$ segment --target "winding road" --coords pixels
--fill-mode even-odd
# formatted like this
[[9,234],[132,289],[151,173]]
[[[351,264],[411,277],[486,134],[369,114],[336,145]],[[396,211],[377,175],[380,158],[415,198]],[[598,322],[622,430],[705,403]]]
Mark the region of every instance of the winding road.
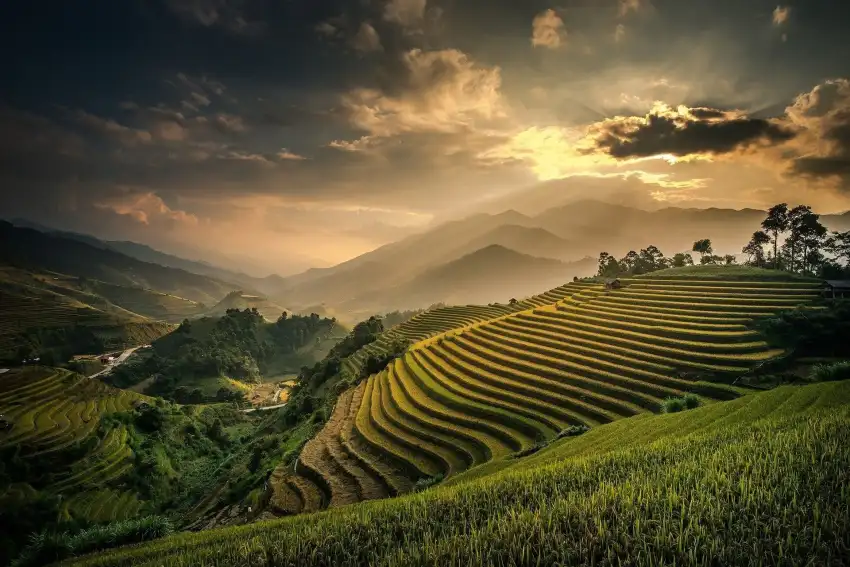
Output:
[[90,376],[90,378],[95,378],[100,376],[109,372],[127,360],[132,353],[141,348],[145,348],[150,345],[143,345],[127,349],[113,361],[107,365],[107,367],[100,371]]

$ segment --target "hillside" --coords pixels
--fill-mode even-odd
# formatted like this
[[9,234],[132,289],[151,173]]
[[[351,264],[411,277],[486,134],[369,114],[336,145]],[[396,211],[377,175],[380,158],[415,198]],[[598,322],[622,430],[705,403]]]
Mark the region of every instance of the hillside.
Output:
[[0,562],[5,564],[27,541],[31,534],[58,525],[86,526],[106,523],[159,512],[163,504],[173,513],[206,487],[202,470],[219,464],[225,455],[221,452],[232,443],[225,427],[244,422],[243,414],[227,408],[200,408],[194,413],[185,412],[162,401],[109,386],[96,379],[87,378],[66,370],[34,366],[0,374],[0,410],[4,425],[0,432],[0,522],[4,527],[0,539]]
[[[494,244],[537,257],[576,261],[588,256],[596,258],[601,250],[619,257],[653,244],[669,255],[690,250],[695,240],[710,237],[717,254],[740,254],[742,244],[748,241],[765,216],[765,212],[752,209],[688,209],[672,207],[651,211],[593,200],[573,198],[564,205],[562,199],[552,198],[549,203],[563,204],[530,210],[531,216],[512,210],[497,214],[476,214],[463,219],[443,223],[419,234],[412,235],[330,268],[316,269],[286,278],[265,289],[266,293],[295,308],[323,303],[329,308],[343,312],[361,310],[360,304],[367,300],[365,311],[379,312],[400,308],[412,308],[418,305],[380,304],[380,297],[422,273]],[[850,226],[850,212],[843,215],[822,215],[821,220],[830,230],[847,230]],[[531,292],[514,291],[506,293],[509,298]],[[546,284],[539,282],[536,290],[545,288]],[[446,297],[435,300],[450,302]],[[473,298],[478,303],[487,299]]]
[[477,303],[488,303],[496,301],[506,301],[512,297],[522,298],[541,290],[555,287],[575,276],[583,277],[593,274],[596,268],[596,261],[592,259],[570,263],[565,263],[547,258],[537,258],[494,244],[473,252],[450,262],[428,269],[397,288],[387,291],[382,298],[383,303],[398,308],[406,306],[423,307],[439,302],[454,304]]
[[115,386],[134,389],[185,404],[238,400],[244,396],[249,398],[252,389],[266,382],[275,382],[286,376],[295,375],[303,365],[311,365],[325,357],[329,349],[346,331],[337,328],[335,321],[314,316],[287,316],[269,322],[255,309],[240,310],[231,308],[223,316],[203,318],[182,323],[175,331],[153,342],[149,353],[136,357],[104,378]]
[[[820,282],[753,268],[709,267],[668,270],[622,280],[623,289],[609,290],[593,280],[575,281],[512,303],[439,307],[426,310],[385,331],[377,318],[361,323],[312,367],[301,368],[285,408],[235,427],[242,439],[215,458],[222,461],[209,476],[170,477],[166,465],[151,460],[151,476],[182,484],[175,520],[192,529],[205,529],[330,508],[335,518],[347,518],[361,510],[394,510],[403,515],[412,501],[487,489],[513,474],[523,478],[504,489],[513,493],[554,466],[571,467],[564,459],[599,460],[637,458],[622,470],[644,471],[623,481],[629,486],[667,474],[668,468],[651,469],[668,458],[679,464],[697,456],[701,436],[685,442],[678,439],[699,429],[725,441],[737,433],[728,425],[754,416],[752,390],[735,384],[785,352],[760,334],[753,322],[796,307],[806,313],[819,307]],[[221,318],[201,318],[156,342],[146,355],[113,371],[110,382],[129,376],[163,376],[190,403],[207,375],[220,390],[223,377],[245,384],[266,373],[278,360],[271,346],[286,335],[289,346],[312,344],[299,329],[322,321],[316,317],[283,319],[273,324],[264,322],[258,312],[232,310]],[[202,563],[216,555],[218,564],[245,563],[230,543],[238,532],[216,531],[197,536],[181,535],[153,546],[110,552],[90,559],[97,564],[161,564]],[[765,399],[762,416],[785,420],[787,408],[819,408],[785,388],[790,397]],[[309,557],[287,547],[262,552],[270,563],[312,564]],[[196,538],[214,537],[217,544],[189,553],[179,546]],[[674,402],[705,407],[674,415],[655,416]],[[170,505],[162,496],[143,496],[148,511],[168,510]],[[259,524],[237,529],[273,537],[275,524]],[[172,463],[214,465],[214,461],[168,455]],[[344,505],[399,495],[375,508]],[[514,514],[510,505],[488,514],[500,522]],[[348,520],[340,520],[337,537],[349,538]],[[300,534],[301,519],[294,517],[283,524]],[[13,489],[22,503],[32,501],[26,489]],[[436,484],[443,485],[416,497],[403,496]],[[707,441],[710,450],[739,445]],[[147,383],[148,393],[158,393],[157,378]],[[143,418],[138,409],[121,420]],[[687,416],[696,416],[693,427],[682,425]],[[250,544],[266,548],[263,535]],[[153,365],[136,374],[134,364]],[[788,431],[784,421],[776,423],[777,431]],[[346,559],[334,555],[333,564],[345,564]],[[782,402],[784,413],[771,413]],[[210,387],[205,395],[221,396]]]
[[269,321],[276,321],[287,309],[278,304],[266,297],[246,293],[242,291],[232,291],[213,307],[204,313],[203,316],[218,317],[225,315],[228,309],[234,309],[241,310],[250,309],[255,309]]
[[[277,275],[271,275],[263,278],[253,277],[242,272],[223,268],[219,266],[245,263],[245,259],[236,259],[226,256],[219,256],[209,251],[205,255],[217,258],[220,265],[216,265],[201,260],[192,260],[160,251],[144,244],[128,241],[104,240],[87,234],[58,230],[26,219],[14,218],[9,221],[13,226],[31,229],[63,238],[79,241],[104,250],[111,250],[142,261],[166,267],[175,268],[196,274],[207,276],[232,284],[236,287],[243,286],[262,291],[275,288],[283,278]],[[311,264],[307,257],[299,259],[297,264],[290,266],[286,273],[292,274],[302,271],[304,263]],[[253,270],[261,270],[264,268],[247,261]],[[196,251],[196,255],[201,253]]]
[[[0,265],[0,360],[13,360],[17,363],[24,358],[35,356],[56,362],[63,362],[75,354],[99,354],[109,350],[144,344],[167,333],[170,327],[164,322],[152,320],[110,301],[101,295],[91,292],[92,281],[83,287],[77,279],[55,273],[35,272]],[[149,292],[132,288],[120,288],[123,297],[137,296],[135,304],[121,303],[135,308],[139,305],[160,305],[160,298]],[[188,304],[183,299],[167,303],[171,309]]]
[[571,243],[542,228],[517,225],[506,224],[497,227],[457,248],[450,256],[459,257],[493,245],[497,245],[524,254],[536,257],[563,260],[576,260]]
[[[355,280],[345,296],[339,295],[333,309],[356,319],[377,313],[398,309],[423,308],[438,303],[457,304],[507,302],[511,297],[522,298],[541,290],[555,287],[575,276],[586,276],[596,272],[596,261],[589,258],[575,262],[563,262],[547,258],[539,258],[520,253],[500,245],[491,245],[445,263],[436,265],[418,273],[397,278],[401,283],[391,287],[387,281],[377,290],[362,293]],[[370,281],[375,280],[376,267],[370,265],[368,271],[364,265],[361,271],[370,273]],[[310,285],[318,287],[331,282],[321,280]]]
[[31,270],[51,271],[73,276],[92,279],[115,285],[138,287],[155,290],[212,306],[233,289],[232,285],[210,277],[140,261],[110,249],[104,249],[81,241],[52,234],[46,234],[32,229],[18,228],[4,221],[0,221],[0,264]]
[[[461,221],[448,222],[424,233],[410,236],[330,268],[316,269],[284,279],[273,295],[296,307],[324,303],[335,308],[356,296],[369,296],[373,301],[388,289],[402,284],[427,269],[458,259],[465,252],[457,250],[458,244],[471,241],[504,224],[522,226],[531,220],[513,210],[496,215],[477,215]],[[378,312],[392,310],[395,306],[388,305],[379,307]],[[378,273],[382,274],[379,279],[374,276]]]
[[[421,479],[451,476],[517,451],[527,451],[574,425],[593,427],[646,412],[658,412],[665,398],[696,394],[706,403],[736,398],[742,391],[726,385],[761,363],[782,354],[746,325],[754,319],[817,301],[819,282],[767,279],[705,279],[695,275],[668,278],[648,276],[624,280],[624,289],[609,291],[594,282],[576,282],[563,286],[560,296],[522,310],[469,319],[445,315],[455,329],[416,344],[379,374],[374,374],[342,397],[324,431],[306,446],[294,475],[313,484],[323,506],[401,493]],[[407,326],[423,321],[427,313],[413,318]],[[274,489],[287,493],[282,483]]]
[[602,426],[580,437],[561,439],[533,457],[513,461],[512,468],[494,475],[385,502],[346,507],[318,516],[303,516],[196,534],[181,534],[150,544],[109,551],[65,563],[80,566],[295,565],[512,565],[543,564],[594,565],[607,564],[656,565],[658,560],[685,565],[842,564],[850,522],[844,495],[850,450],[843,441],[850,432],[850,383],[842,382],[800,387],[787,387],[677,414],[655,416],[641,415]]

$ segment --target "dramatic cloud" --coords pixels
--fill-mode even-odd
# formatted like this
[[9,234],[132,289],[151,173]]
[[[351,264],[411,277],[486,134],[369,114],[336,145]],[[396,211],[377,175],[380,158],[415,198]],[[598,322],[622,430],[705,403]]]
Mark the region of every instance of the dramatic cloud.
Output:
[[155,193],[150,191],[140,192],[131,188],[119,187],[120,195],[95,203],[96,208],[112,211],[116,214],[129,217],[141,224],[148,225],[162,222],[162,221],[193,225],[198,225],[198,217],[181,210],[175,210],[171,208]]
[[[475,209],[482,201],[520,192],[542,180],[565,181],[573,197],[598,198],[604,185],[612,199],[642,206],[658,205],[759,207],[782,201],[808,203],[821,212],[850,209],[850,106],[847,82],[850,45],[846,40],[850,4],[825,0],[789,3],[687,0],[596,0],[524,3],[513,0],[163,0],[159,2],[81,2],[72,11],[32,10],[31,2],[6,2],[0,32],[11,41],[2,63],[6,88],[0,91],[0,214],[120,239],[133,239],[176,252],[191,244],[207,250],[191,254],[199,259],[224,250],[236,256],[255,255],[273,271],[285,265],[288,253],[306,249],[329,260],[342,260],[375,244],[369,230],[391,235],[396,217],[414,215],[439,220]],[[540,200],[538,213],[559,200],[560,189]],[[793,32],[794,50],[779,39]]]
[[564,27],[564,23],[560,16],[551,8],[535,16],[532,23],[532,35],[531,42],[534,47],[543,47],[551,49],[556,49],[565,44],[567,35]]
[[618,159],[664,155],[681,156],[694,156],[730,153],[757,145],[775,145],[786,142],[795,136],[795,132],[775,121],[747,117],[739,113],[700,108],[692,109],[682,106],[675,109],[663,104],[657,104],[645,117],[618,117],[593,125],[589,130],[589,137],[593,142],[594,148],[590,151],[601,150]]
[[392,94],[376,89],[356,89],[345,95],[342,101],[352,126],[371,135],[385,137],[407,132],[455,132],[473,125],[476,120],[496,119],[504,113],[500,90],[501,77],[499,68],[479,67],[465,54],[457,50],[425,51],[413,49],[402,56],[403,75]]
[[424,17],[427,0],[390,0],[386,5],[384,11],[384,19],[388,21],[396,23],[406,27],[413,27],[420,23]]
[[294,153],[285,148],[284,148],[276,154],[278,159],[286,161],[298,161],[305,160],[305,157]]
[[801,94],[786,111],[790,122],[804,131],[802,143],[798,145],[798,156],[793,159],[793,173],[815,178],[826,178],[836,180],[844,187],[850,189],[850,79],[838,79],[824,82],[808,93]]
[[790,14],[791,8],[787,6],[783,7],[778,5],[774,10],[772,14],[772,22],[774,26],[780,26],[784,25],[788,21]]
[[373,26],[367,22],[363,22],[360,27],[357,33],[352,39],[351,43],[355,50],[365,53],[379,51],[383,50],[379,35]]

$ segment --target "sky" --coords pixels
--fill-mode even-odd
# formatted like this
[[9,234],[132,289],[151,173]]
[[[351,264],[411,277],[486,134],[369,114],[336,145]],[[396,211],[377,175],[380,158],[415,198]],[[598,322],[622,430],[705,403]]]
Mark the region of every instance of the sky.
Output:
[[58,228],[145,243],[168,252],[237,265],[258,272],[286,273],[339,262],[431,225],[499,203],[522,210],[523,194],[545,184],[555,205],[561,197],[604,198],[641,207],[767,207],[777,202],[805,203],[822,213],[850,210],[850,1],[802,0],[777,4],[775,0],[258,0],[10,0],[0,4],[0,67],[0,218],[22,217]]

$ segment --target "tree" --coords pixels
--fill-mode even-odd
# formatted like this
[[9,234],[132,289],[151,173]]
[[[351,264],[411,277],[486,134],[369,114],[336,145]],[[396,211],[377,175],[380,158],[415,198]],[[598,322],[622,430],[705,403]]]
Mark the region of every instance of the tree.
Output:
[[666,262],[663,254],[655,245],[651,245],[646,248],[641,250],[638,256],[634,272],[636,274],[649,273],[666,267]]
[[617,260],[607,252],[602,252],[599,257],[599,267],[597,275],[601,277],[615,277],[620,274],[621,266]]
[[672,267],[680,267],[689,266],[693,265],[693,259],[691,255],[687,253],[676,253],[672,259],[671,263]]
[[710,239],[700,239],[702,240],[695,241],[691,250],[700,254],[701,258],[701,264],[705,264],[705,259],[706,255],[711,255],[713,251]]
[[737,264],[737,260],[735,256],[731,254],[728,254],[722,257],[725,264],[726,266]]
[[774,268],[778,268],[778,238],[780,234],[787,230],[789,225],[788,210],[788,206],[785,202],[774,206],[769,209],[766,217],[761,226],[766,232],[773,235],[773,254]]
[[639,257],[638,253],[631,249],[619,262],[620,266],[622,272],[630,274],[633,273],[635,269],[638,265]]
[[609,260],[612,256],[607,252],[601,252],[598,259],[598,270],[597,275],[602,276],[608,264]]
[[800,216],[797,228],[798,232],[798,237],[802,246],[802,270],[805,272],[812,272],[823,262],[823,256],[822,251],[828,232],[825,226],[823,226],[819,220],[819,215],[808,210]]
[[765,259],[764,254],[763,246],[771,241],[770,237],[763,231],[754,232],[750,241],[742,250],[742,252],[748,254],[748,263],[751,264],[755,263],[756,266],[761,267]]
[[824,247],[825,250],[834,256],[836,261],[841,262],[843,261],[845,266],[850,266],[850,231],[844,232],[832,232],[825,242]]

